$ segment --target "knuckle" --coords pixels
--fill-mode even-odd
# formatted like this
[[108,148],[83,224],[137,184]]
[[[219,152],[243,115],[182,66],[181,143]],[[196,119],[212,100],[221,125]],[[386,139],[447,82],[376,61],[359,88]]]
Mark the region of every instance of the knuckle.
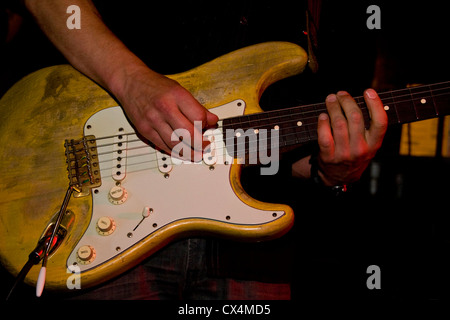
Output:
[[336,162],[339,163],[343,163],[347,164],[353,162],[353,157],[349,150],[341,150],[343,151],[339,152],[337,159],[336,157]]
[[202,108],[204,107],[196,108],[195,107],[190,110],[189,118],[194,124],[197,129],[201,129],[207,126],[208,121],[207,120],[207,114],[206,109]]
[[151,110],[147,110],[144,115],[143,119],[140,120],[145,120],[141,122],[148,122],[152,124],[153,125],[157,123],[160,121],[159,116],[157,113]]
[[207,115],[206,110],[205,110],[202,108],[196,108],[196,110],[193,110],[193,113],[194,121],[199,121],[203,123],[201,124],[205,124],[207,119]]
[[349,160],[353,165],[357,165],[361,163],[365,163],[371,161],[374,157],[378,149],[376,148],[368,147],[370,146],[366,143],[360,143],[357,147],[352,149],[351,154]]
[[173,105],[169,94],[162,94],[154,100],[152,102],[156,109],[160,111],[167,111],[171,109]]
[[155,134],[156,133],[148,123],[144,121],[140,123],[138,128],[142,135],[143,134],[146,138],[150,139],[153,139]]
[[344,117],[339,117],[334,120],[332,126],[334,130],[342,131],[347,130],[347,122]]
[[179,83],[172,79],[168,79],[170,80],[170,90],[169,90],[172,94],[181,95],[185,95],[188,91],[182,86]]
[[352,122],[354,124],[360,124],[363,120],[363,116],[360,110],[354,110],[350,112],[349,113],[347,117],[348,117],[348,121]]
[[324,150],[331,150],[333,146],[334,142],[334,141],[331,135],[319,135],[318,138],[318,143],[321,149]]
[[369,156],[369,154],[367,148],[357,148],[352,152],[350,156],[349,161],[353,163],[357,163],[361,161],[365,161]]
[[379,121],[374,123],[375,129],[379,132],[383,134],[387,131],[388,126],[388,122],[387,120],[385,121]]
[[171,87],[167,94],[172,97],[175,98],[176,101],[189,101],[193,98],[190,92],[183,87],[177,83],[175,84],[177,85],[171,86]]

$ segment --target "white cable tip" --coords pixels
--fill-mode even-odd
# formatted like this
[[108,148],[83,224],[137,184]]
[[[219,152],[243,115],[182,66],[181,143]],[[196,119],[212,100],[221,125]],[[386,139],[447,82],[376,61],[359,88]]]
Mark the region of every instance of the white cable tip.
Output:
[[46,277],[46,267],[42,267],[40,270],[37,282],[36,289],[36,296],[39,297],[41,296],[44,288]]

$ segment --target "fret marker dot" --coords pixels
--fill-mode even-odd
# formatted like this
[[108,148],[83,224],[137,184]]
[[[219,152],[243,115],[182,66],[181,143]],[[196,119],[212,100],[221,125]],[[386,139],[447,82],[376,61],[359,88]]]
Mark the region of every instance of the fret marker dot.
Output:
[[423,104],[425,104],[427,102],[426,99],[424,99],[424,98],[419,101]]
[[238,137],[242,136],[241,135],[241,133],[240,132],[236,132],[235,136]]
[[299,127],[303,125],[304,124],[300,121],[298,121],[297,123],[297,127],[298,125]]
[[258,134],[259,133],[259,129],[254,129],[254,134]]
[[387,111],[391,108],[389,106],[385,105],[384,108],[385,111]]
[[275,125],[274,128],[275,130],[279,130],[281,128],[277,125]]

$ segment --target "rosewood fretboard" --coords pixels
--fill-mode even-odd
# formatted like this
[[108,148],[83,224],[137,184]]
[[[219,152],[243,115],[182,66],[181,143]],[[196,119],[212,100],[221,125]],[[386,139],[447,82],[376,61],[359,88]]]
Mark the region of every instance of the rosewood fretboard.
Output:
[[[223,122],[223,130],[230,129],[236,130],[239,129],[246,131],[250,129],[257,133],[262,129],[270,130],[271,129],[279,130],[279,148],[298,146],[317,139],[317,119],[320,113],[326,112],[326,107],[324,102],[322,103],[306,105],[275,111],[264,112],[225,119]],[[444,82],[430,85],[426,85],[404,89],[381,93],[379,95],[387,113],[390,125],[406,123],[428,119],[450,114],[450,82]],[[362,110],[367,128],[369,127],[370,119],[369,113],[364,101],[364,97],[356,97],[355,100]]]

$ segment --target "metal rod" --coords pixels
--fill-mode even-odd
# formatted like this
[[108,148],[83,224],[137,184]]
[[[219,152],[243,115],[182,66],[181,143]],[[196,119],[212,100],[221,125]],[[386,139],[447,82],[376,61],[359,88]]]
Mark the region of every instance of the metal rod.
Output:
[[73,191],[73,187],[69,186],[57,217],[49,242],[47,243],[44,256],[41,270],[39,276],[36,289],[36,293],[37,297],[41,296],[45,284],[46,272],[46,267],[49,254],[55,237],[58,230],[63,217],[65,213]]

